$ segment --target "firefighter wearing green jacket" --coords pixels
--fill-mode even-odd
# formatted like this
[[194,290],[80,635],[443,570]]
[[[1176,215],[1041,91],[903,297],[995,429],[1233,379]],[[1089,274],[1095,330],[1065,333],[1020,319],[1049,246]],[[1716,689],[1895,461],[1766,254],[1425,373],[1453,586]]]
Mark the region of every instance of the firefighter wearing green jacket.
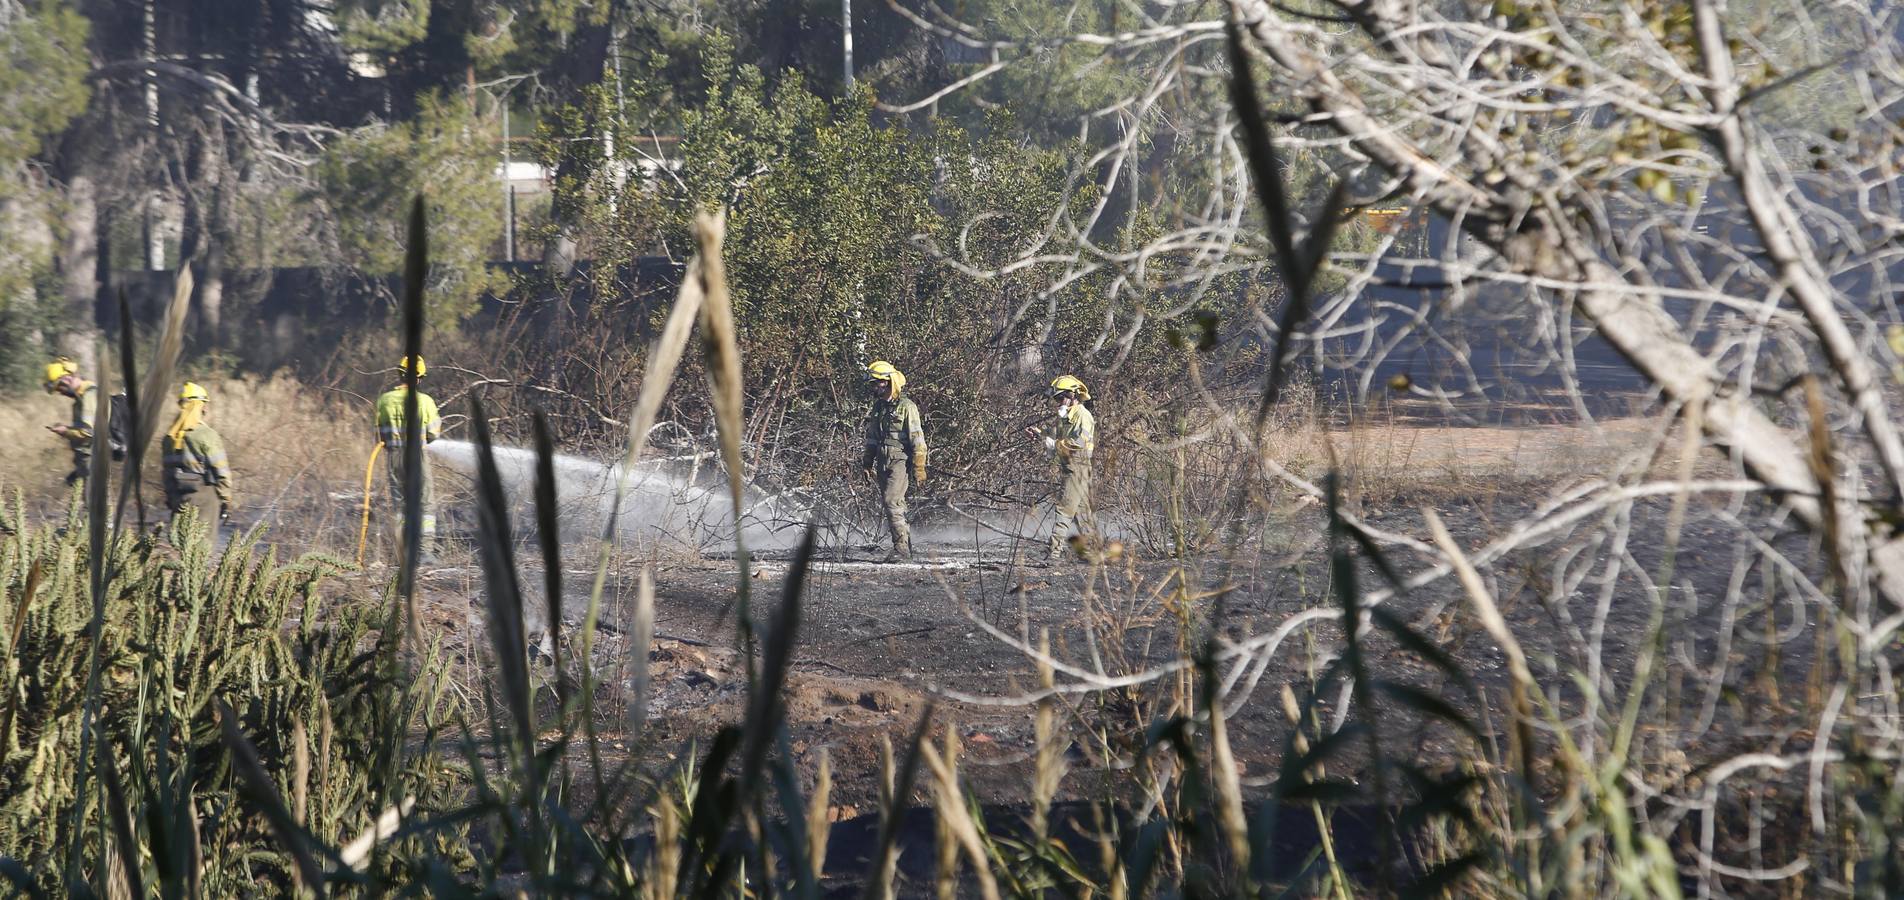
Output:
[[[388,474],[392,504],[399,510],[405,490],[403,464],[406,386],[399,384],[378,397],[375,406],[375,422]],[[436,521],[433,476],[428,453],[419,456],[419,484],[423,557],[433,556]],[[419,390],[416,395],[416,408],[419,419],[418,432],[426,445],[441,436],[442,425],[437,406],[433,398]],[[428,367],[419,356],[415,361],[415,376],[420,382]],[[409,374],[412,360],[406,356],[400,363],[400,372]]]
[[1057,405],[1057,420],[1050,435],[1035,426],[1025,429],[1029,437],[1042,438],[1047,449],[1053,451],[1059,470],[1060,482],[1055,521],[1048,545],[1049,559],[1060,559],[1068,542],[1082,537],[1082,523],[1091,513],[1090,492],[1092,460],[1095,449],[1095,418],[1089,407],[1091,397],[1085,385],[1073,375],[1062,375],[1051,383],[1048,394]]
[[197,509],[201,521],[208,523],[227,522],[234,507],[234,479],[222,438],[204,419],[210,400],[207,390],[195,383],[186,382],[178,395],[178,413],[165,435],[162,450],[162,481],[169,510],[176,515],[189,505]]
[[910,480],[923,484],[926,478],[927,448],[919,411],[915,403],[903,394],[906,378],[891,363],[881,360],[869,364],[867,384],[876,397],[866,425],[862,467],[873,474],[880,488],[893,548],[884,560],[890,562],[910,560],[912,553],[906,496]]
[[68,443],[72,452],[73,467],[65,478],[66,484],[72,485],[86,478],[89,473],[95,422],[96,384],[81,377],[76,363],[70,358],[62,357],[46,365],[43,386],[48,393],[55,393],[72,399],[72,411],[68,421],[47,426],[50,431]]

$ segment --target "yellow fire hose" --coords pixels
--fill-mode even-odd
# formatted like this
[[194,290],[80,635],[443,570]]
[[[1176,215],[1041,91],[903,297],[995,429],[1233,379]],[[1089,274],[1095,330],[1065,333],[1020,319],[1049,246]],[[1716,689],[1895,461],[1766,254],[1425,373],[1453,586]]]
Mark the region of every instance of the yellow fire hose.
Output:
[[371,491],[374,467],[382,449],[382,442],[375,443],[365,470],[363,490],[363,504],[359,543],[356,560],[358,565],[362,566],[367,539],[368,527],[371,513],[372,495]]

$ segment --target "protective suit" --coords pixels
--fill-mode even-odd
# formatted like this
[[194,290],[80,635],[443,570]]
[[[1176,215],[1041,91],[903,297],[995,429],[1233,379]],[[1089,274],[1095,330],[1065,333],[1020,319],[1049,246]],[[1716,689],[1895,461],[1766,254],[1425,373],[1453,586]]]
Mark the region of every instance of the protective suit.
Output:
[[[398,385],[378,397],[375,406],[375,420],[389,481],[391,505],[400,511],[405,492],[403,459],[406,387]],[[420,496],[422,542],[425,554],[432,552],[437,523],[433,474],[428,453],[420,455],[418,476]],[[419,390],[416,396],[419,434],[426,445],[441,436],[442,421],[434,399]],[[425,370],[425,363],[419,358],[416,365],[419,380]],[[408,370],[410,361],[406,356],[401,367]],[[400,514],[392,520],[401,522]]]
[[927,447],[920,414],[916,404],[903,394],[906,377],[889,363],[878,361],[868,367],[869,381],[877,394],[866,424],[862,467],[871,470],[880,488],[892,543],[887,562],[911,559],[912,551],[906,496],[911,482],[924,483],[926,476]]
[[1078,379],[1067,375],[1054,380],[1051,391],[1061,404],[1052,434],[1045,438],[1046,447],[1053,451],[1059,474],[1059,488],[1054,525],[1048,543],[1048,555],[1054,559],[1062,557],[1071,538],[1082,535],[1083,522],[1091,513],[1090,496],[1092,461],[1095,449],[1095,417],[1088,407],[1090,393]]
[[196,384],[188,383],[180,393],[178,413],[165,435],[162,456],[162,481],[169,510],[175,514],[190,505],[198,509],[200,519],[214,526],[228,519],[235,504],[235,481],[222,438],[203,418],[209,399],[208,393]]
[[62,358],[47,364],[43,385],[46,391],[71,398],[72,406],[69,420],[48,428],[68,443],[71,451],[73,466],[64,479],[66,484],[72,485],[86,478],[90,471],[91,449],[95,425],[95,384],[80,377],[77,365],[70,359]]

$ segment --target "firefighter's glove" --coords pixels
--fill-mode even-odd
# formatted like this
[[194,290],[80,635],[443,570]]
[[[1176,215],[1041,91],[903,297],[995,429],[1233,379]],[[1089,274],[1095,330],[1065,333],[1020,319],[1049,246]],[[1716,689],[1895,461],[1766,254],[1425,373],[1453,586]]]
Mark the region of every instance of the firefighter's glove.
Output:
[[919,461],[914,466],[914,477],[913,479],[916,484],[923,484],[927,481],[926,466],[923,461]]
[[230,503],[220,503],[218,516],[220,524],[225,524],[230,522],[232,508]]

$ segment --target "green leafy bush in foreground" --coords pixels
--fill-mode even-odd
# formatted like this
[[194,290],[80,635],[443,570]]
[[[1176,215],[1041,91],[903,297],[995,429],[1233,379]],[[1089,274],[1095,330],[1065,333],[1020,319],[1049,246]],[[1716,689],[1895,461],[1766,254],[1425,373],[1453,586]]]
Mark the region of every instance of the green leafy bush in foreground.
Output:
[[[459,781],[428,748],[448,709],[442,666],[433,658],[405,661],[382,604],[360,601],[328,602],[321,592],[327,578],[349,565],[315,553],[285,565],[248,535],[216,554],[203,526],[187,515],[146,536],[127,529],[108,539],[95,696],[87,697],[93,615],[86,514],[76,503],[64,529],[27,525],[18,504],[0,541],[0,664],[7,689],[0,711],[0,839],[13,885],[120,896],[160,890],[167,895],[227,896],[291,885],[296,865],[249,801],[232,747],[220,735],[227,714],[254,746],[261,770],[302,828],[320,840],[342,844],[365,832],[384,808],[407,797],[424,808],[440,807]],[[458,834],[440,831],[428,846],[397,848],[467,858]],[[90,739],[85,734],[89,710],[98,710]]]

